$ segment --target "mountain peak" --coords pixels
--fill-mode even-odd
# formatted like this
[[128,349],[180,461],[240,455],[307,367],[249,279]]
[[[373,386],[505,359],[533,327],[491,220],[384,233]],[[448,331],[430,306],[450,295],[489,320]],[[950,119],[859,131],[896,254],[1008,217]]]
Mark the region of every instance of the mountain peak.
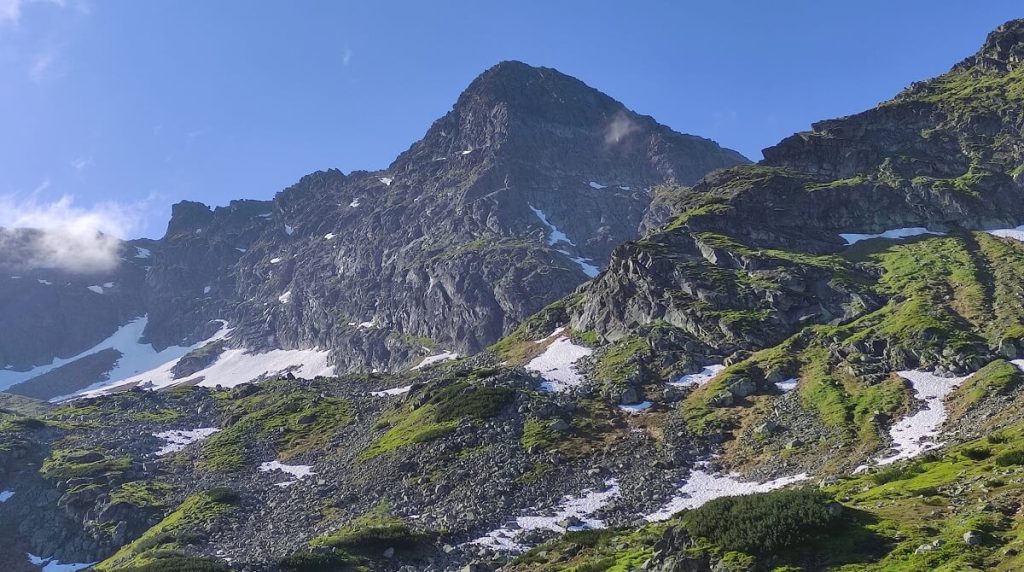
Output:
[[575,166],[594,177],[616,178],[609,171],[611,162],[627,163],[644,161],[657,163],[650,181],[691,183],[712,169],[748,162],[741,155],[702,138],[677,133],[646,116],[631,111],[622,103],[576,78],[554,69],[511,60],[498,63],[477,76],[461,94],[450,112],[433,124],[424,137],[390,166],[391,171],[400,172],[413,163],[435,165],[437,160],[456,157],[474,162],[499,155],[520,164],[560,164],[565,156],[574,156]]
[[961,62],[958,67],[976,67],[986,71],[1008,72],[1019,66],[1024,60],[1024,19],[1017,19],[1006,22],[990,33],[981,49],[974,55]]
[[552,68],[532,66],[519,61],[503,61],[488,69],[475,78],[460,96],[454,110],[473,112],[481,111],[488,112],[499,105],[516,114],[528,114],[533,117],[556,119],[567,115],[571,116],[585,108],[591,113],[604,115],[626,109],[622,104],[576,78]]

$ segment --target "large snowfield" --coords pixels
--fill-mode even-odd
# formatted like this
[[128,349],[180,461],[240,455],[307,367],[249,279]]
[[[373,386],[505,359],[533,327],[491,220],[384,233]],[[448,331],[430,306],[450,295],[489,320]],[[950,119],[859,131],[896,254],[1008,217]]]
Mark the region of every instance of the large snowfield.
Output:
[[44,374],[57,368],[103,350],[114,349],[123,355],[108,375],[108,380],[120,380],[152,369],[170,360],[175,361],[190,351],[193,347],[172,346],[157,352],[152,345],[141,340],[148,321],[147,315],[131,321],[117,329],[110,337],[92,347],[72,357],[64,359],[57,358],[49,364],[39,366],[27,371],[0,370],[0,390],[4,390],[14,385]]
[[174,379],[172,369],[184,354],[213,342],[229,338],[231,331],[226,322],[222,322],[222,328],[211,337],[192,346],[169,348],[161,352],[155,352],[151,345],[142,343],[139,338],[145,326],[134,321],[135,329],[123,336],[134,343],[122,343],[117,347],[124,355],[106,381],[97,383],[71,396],[96,396],[118,389],[137,385],[147,389],[157,389],[179,384],[189,384],[210,387],[217,386],[230,387],[291,372],[298,377],[310,378],[333,375],[334,367],[329,364],[329,352],[315,349],[301,350],[286,350],[278,349],[260,353],[250,353],[247,349],[234,348],[223,351],[212,365],[181,379]]

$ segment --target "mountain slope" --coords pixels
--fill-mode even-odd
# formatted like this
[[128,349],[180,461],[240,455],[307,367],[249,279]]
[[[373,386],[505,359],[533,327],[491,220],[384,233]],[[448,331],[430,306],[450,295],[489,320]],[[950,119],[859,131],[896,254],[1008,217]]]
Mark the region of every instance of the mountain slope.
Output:
[[[147,324],[142,345],[189,348],[203,343],[227,321],[231,329],[226,346],[258,352],[327,350],[337,371],[401,368],[415,364],[431,353],[475,353],[511,331],[518,323],[596,274],[616,245],[637,235],[654,185],[692,184],[710,170],[746,163],[743,157],[708,140],[674,132],[575,79],[548,68],[536,68],[517,62],[502,62],[473,81],[449,113],[384,171],[343,173],[335,170],[310,174],[269,201],[237,201],[214,210],[197,203],[176,204],[164,238],[149,245],[143,284],[118,282],[134,296],[117,325],[145,314]],[[113,328],[80,330],[72,323],[78,344],[55,345],[51,353],[23,354],[0,363],[19,371],[71,356],[102,342]],[[84,388],[96,364],[82,364],[74,376],[82,380],[61,389],[44,380],[45,390],[26,388],[30,395],[53,397]],[[34,303],[42,291],[12,291],[11,304]],[[32,384],[35,374],[11,377]]]
[[[644,238],[618,245],[597,277],[527,318],[509,335],[473,356],[384,373],[270,376],[270,379],[230,388],[232,365],[248,358],[225,346],[226,325],[174,366],[190,382],[29,408],[24,399],[0,412],[0,482],[11,494],[0,512],[0,542],[63,560],[96,561],[98,571],[186,566],[217,570],[971,570],[1020,568],[1020,467],[1024,466],[1024,188],[1019,180],[1022,102],[1017,67],[1024,45],[1024,19],[995,30],[979,53],[947,74],[912,87],[876,110],[816,125],[766,152],[766,161],[711,173],[693,185],[661,189]],[[516,186],[465,204],[462,198],[493,187],[472,185],[453,193],[451,204],[428,193],[404,199],[400,180],[421,177],[417,169],[308,178],[260,209],[240,216],[238,229],[271,225],[243,244],[202,224],[231,210],[183,209],[175,223],[178,247],[226,240],[251,274],[232,274],[236,289],[253,289],[233,310],[254,317],[259,302],[278,297],[251,321],[228,318],[237,341],[263,344],[258,324],[279,334],[304,323],[295,341],[322,334],[307,314],[321,312],[298,287],[332,291],[306,251],[336,226],[309,227],[310,212],[333,199],[342,211],[385,199],[386,208],[358,229],[388,222],[393,233],[405,233],[401,215],[432,204],[430,213],[526,193]],[[401,297],[392,284],[374,312],[346,315],[355,331],[397,353],[386,329]],[[358,270],[337,280],[369,289],[373,274],[359,249],[335,255]],[[509,103],[495,132],[515,131],[517,108],[543,119],[553,102]],[[456,266],[469,255],[475,268],[491,268],[494,243],[486,241],[450,255]],[[552,255],[551,229],[535,226],[529,243],[513,250]],[[582,193],[606,190],[570,163],[563,189],[576,180]],[[505,146],[493,134],[476,167],[486,174]],[[515,226],[514,207],[490,212],[486,220]],[[427,284],[437,264],[412,257],[402,264],[423,270]],[[438,138],[455,132],[459,115],[435,125]],[[450,217],[438,217],[446,236],[460,232]],[[53,528],[43,535],[29,523],[32,514]],[[279,306],[302,313],[282,321]],[[400,246],[379,260],[407,256]]]

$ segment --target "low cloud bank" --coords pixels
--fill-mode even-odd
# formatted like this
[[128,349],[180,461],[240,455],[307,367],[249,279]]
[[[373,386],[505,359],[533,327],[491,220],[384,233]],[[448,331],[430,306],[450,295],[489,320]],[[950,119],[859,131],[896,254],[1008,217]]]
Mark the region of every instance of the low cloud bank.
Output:
[[87,208],[75,206],[73,197],[66,195],[53,202],[40,202],[34,197],[19,200],[11,196],[0,196],[0,265],[11,269],[28,270],[47,268],[80,273],[102,272],[113,269],[119,263],[122,246],[121,237],[127,236],[139,227],[139,209],[112,202],[97,204]]

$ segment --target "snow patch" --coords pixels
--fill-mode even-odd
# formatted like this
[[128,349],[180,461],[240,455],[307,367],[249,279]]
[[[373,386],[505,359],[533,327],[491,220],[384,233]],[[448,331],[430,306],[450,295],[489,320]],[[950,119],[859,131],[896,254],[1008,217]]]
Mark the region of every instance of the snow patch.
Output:
[[365,321],[358,324],[356,326],[361,329],[367,329],[376,327],[375,319],[371,319],[370,321]]
[[280,471],[292,476],[292,480],[274,484],[277,486],[283,488],[287,487],[306,477],[315,474],[310,465],[287,465],[276,461],[264,462],[259,467],[259,472],[267,472]]
[[619,409],[632,414],[638,414],[643,412],[647,410],[652,407],[653,403],[649,401],[645,401],[637,404],[627,405],[618,405]]
[[605,185],[598,183],[594,181],[589,181],[589,185],[591,188],[600,190],[601,189],[607,188],[607,185]]
[[389,389],[380,391],[374,391],[370,392],[371,395],[377,397],[384,397],[388,396],[401,395],[409,392],[412,386],[406,386],[394,388]]
[[208,285],[203,288],[203,292],[204,294],[208,294],[211,292],[212,288],[212,287]]
[[104,293],[104,289],[102,286],[98,285],[91,285],[93,286],[88,286],[87,289],[93,292],[98,294],[102,294]]
[[37,279],[37,281],[39,284],[46,285],[51,285],[54,283],[50,281],[43,279]]
[[678,380],[669,383],[671,385],[681,387],[698,387],[704,385],[725,369],[726,366],[722,364],[705,366],[701,372],[681,376]]
[[51,558],[43,558],[30,553],[26,553],[29,562],[33,565],[42,567],[40,572],[76,572],[93,566],[98,562],[88,563],[62,563]]
[[418,364],[411,369],[416,370],[428,366],[437,363],[456,359],[460,356],[458,353],[447,351],[449,350],[444,350],[442,353],[426,357]]
[[333,240],[336,236],[336,235],[332,233],[327,233],[329,234],[324,235],[324,239],[328,241],[329,241]]
[[574,365],[578,360],[593,353],[590,348],[574,344],[567,336],[559,336],[546,348],[544,352],[526,364],[525,368],[538,373],[546,380],[541,385],[541,389],[548,392],[562,392],[579,385],[582,381],[580,374],[575,370]]
[[187,446],[193,443],[206,439],[211,435],[220,431],[218,428],[199,428],[191,430],[171,430],[153,434],[153,436],[166,442],[166,444],[154,453],[158,456],[162,456],[182,450]]
[[148,249],[140,247],[136,247],[136,253],[134,258],[141,259],[146,259],[151,257],[151,251]]
[[15,493],[13,491],[5,490],[0,492],[0,503],[4,503],[12,497],[13,497]]
[[282,304],[287,304],[291,302],[292,292],[289,290],[279,296],[278,299]]
[[390,186],[392,184],[393,180],[392,178],[388,177],[382,177],[378,180],[386,186]]
[[[602,520],[593,518],[593,515],[621,493],[617,482],[614,478],[605,482],[604,490],[586,490],[579,496],[566,496],[558,506],[554,508],[554,514],[550,516],[533,515],[517,517],[515,521],[488,533],[484,536],[469,542],[469,544],[483,546],[496,550],[523,552],[529,547],[517,539],[525,532],[535,530],[548,530],[560,533],[588,529],[601,529],[607,527]],[[560,523],[567,520],[577,520],[581,523],[576,526],[563,527]]]
[[791,378],[786,380],[778,382],[774,385],[782,392],[787,393],[797,388],[798,382],[797,378]]
[[566,234],[561,231],[555,226],[549,222],[545,212],[530,205],[527,205],[530,209],[538,218],[549,231],[549,235],[547,240],[549,245],[553,245],[563,241],[575,247],[575,244],[568,238]]
[[355,198],[349,203],[349,207],[355,208],[360,206],[360,200],[359,198]]
[[740,481],[738,475],[727,475],[713,472],[708,461],[704,461],[694,466],[687,480],[680,488],[676,496],[656,512],[644,516],[646,521],[655,522],[666,520],[679,511],[686,509],[695,509],[714,499],[727,496],[740,496],[775,490],[807,479],[808,475],[804,473],[763,482],[751,481]]
[[282,260],[281,258],[277,257],[273,258],[270,261],[271,264],[277,264],[281,262]]
[[587,258],[572,256],[572,254],[564,250],[557,250],[567,257],[573,262],[577,264],[588,277],[593,278],[599,274],[599,268],[591,263],[591,259]]
[[876,465],[886,465],[901,460],[912,458],[942,445],[935,438],[947,416],[943,400],[957,387],[970,377],[941,377],[929,372],[917,371],[902,371],[896,373],[911,383],[916,399],[925,401],[922,409],[902,419],[890,428],[890,435],[893,441],[890,455],[875,460]]
[[1019,241],[1024,242],[1024,225],[1009,229],[1000,229],[985,231],[988,233],[995,236],[1005,238],[1010,238]]
[[879,238],[890,239],[899,239],[929,234],[930,235],[942,235],[945,233],[930,231],[923,227],[911,227],[907,228],[900,228],[888,230],[877,234],[867,234],[841,233],[839,236],[847,242],[847,245],[851,245],[860,241]]
[[293,227],[286,224],[285,226],[284,224],[284,230],[286,234],[290,236],[294,234],[295,230]]

